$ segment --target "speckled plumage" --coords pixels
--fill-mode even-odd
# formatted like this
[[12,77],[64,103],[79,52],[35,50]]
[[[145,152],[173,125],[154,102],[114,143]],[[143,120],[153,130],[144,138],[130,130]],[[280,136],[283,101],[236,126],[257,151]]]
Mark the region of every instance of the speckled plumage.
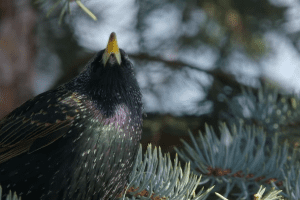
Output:
[[125,52],[120,48],[121,62],[119,66],[113,54],[110,56],[106,65],[102,61],[105,50],[100,51],[87,65],[83,72],[69,82],[53,90],[45,92],[26,102],[0,121],[0,182],[5,194],[10,190],[16,191],[21,196],[23,200],[36,199],[46,200],[51,199],[70,199],[87,200],[112,199],[121,192],[125,185],[129,174],[131,172],[141,136],[142,118],[142,112],[141,93],[133,72],[133,67]]

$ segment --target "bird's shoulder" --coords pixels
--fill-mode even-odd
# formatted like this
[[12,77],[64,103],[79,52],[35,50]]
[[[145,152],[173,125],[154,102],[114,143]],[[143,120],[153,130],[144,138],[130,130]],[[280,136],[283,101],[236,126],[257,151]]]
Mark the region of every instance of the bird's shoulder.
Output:
[[1,163],[24,152],[32,152],[49,145],[53,142],[65,135],[74,122],[78,111],[79,113],[82,104],[80,95],[74,92],[67,90],[62,86],[61,86],[56,89],[45,92],[27,101],[2,119],[0,121],[0,163]]

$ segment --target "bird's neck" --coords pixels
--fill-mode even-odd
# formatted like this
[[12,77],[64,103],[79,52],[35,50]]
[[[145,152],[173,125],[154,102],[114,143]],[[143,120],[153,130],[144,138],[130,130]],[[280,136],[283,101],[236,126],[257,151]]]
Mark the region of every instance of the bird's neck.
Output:
[[131,77],[124,77],[122,73],[112,71],[108,73],[103,73],[103,75],[93,79],[91,75],[85,74],[89,72],[87,71],[71,81],[67,85],[68,89],[70,89],[76,92],[84,95],[88,97],[95,105],[97,110],[100,110],[104,115],[108,117],[113,116],[116,110],[119,105],[125,105],[133,115],[142,115],[142,110],[141,95],[140,90],[135,79]]

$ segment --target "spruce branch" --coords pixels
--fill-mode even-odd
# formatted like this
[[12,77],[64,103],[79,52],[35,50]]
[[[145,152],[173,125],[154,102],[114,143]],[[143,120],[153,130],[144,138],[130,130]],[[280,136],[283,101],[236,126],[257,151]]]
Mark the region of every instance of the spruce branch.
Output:
[[255,200],[274,200],[278,199],[280,200],[284,198],[282,196],[278,196],[278,194],[282,191],[280,190],[276,190],[273,188],[265,195],[263,197],[264,192],[266,188],[263,188],[263,186],[260,186],[259,190],[255,195],[254,194]]
[[[71,13],[70,8],[70,2],[73,0],[57,0],[55,4],[50,8],[46,15],[48,18],[54,10],[60,5],[61,5],[61,10],[59,18],[59,24],[61,24],[64,16],[65,16],[66,12]],[[82,0],[75,0],[76,4],[87,14],[94,20],[97,21],[97,17],[80,1]],[[35,4],[36,3],[42,3],[46,1],[44,0],[36,0]]]
[[[258,192],[254,195],[254,200],[282,200],[283,198],[283,197],[279,195],[278,197],[278,194],[282,191],[280,190],[276,190],[273,188],[265,195],[263,197],[263,193],[264,193],[266,188],[262,188],[264,187],[261,185]],[[224,200],[229,200],[218,193],[216,192],[215,192],[216,195],[220,198]]]
[[251,195],[254,195],[260,184],[269,184],[274,181],[280,187],[284,178],[280,169],[283,169],[287,159],[288,146],[286,141],[282,147],[278,145],[278,137],[277,133],[270,144],[266,145],[266,136],[262,128],[250,127],[244,127],[240,125],[239,127],[233,126],[231,132],[224,123],[220,127],[221,137],[219,140],[212,128],[206,126],[206,135],[199,133],[199,137],[195,139],[193,135],[189,132],[192,141],[192,145],[182,140],[184,144],[184,149],[175,149],[181,158],[187,162],[191,161],[191,167],[196,174],[202,174],[205,179],[204,183],[210,181],[212,185],[217,185],[213,190],[218,191],[222,188],[227,188],[223,196],[227,197],[235,185],[242,193],[233,194],[241,198],[249,199]]
[[201,176],[199,177],[190,172],[190,164],[186,163],[184,171],[181,167],[176,154],[174,162],[171,161],[169,154],[162,155],[160,147],[157,151],[156,146],[153,151],[151,144],[149,144],[143,159],[142,152],[142,148],[140,147],[136,161],[127,186],[125,191],[119,199],[124,199],[128,200],[141,199],[148,200],[155,199],[184,200],[197,200],[206,199],[209,193],[213,189],[213,185],[203,193],[204,187],[196,194],[196,190],[201,180]]
[[[300,198],[300,164],[298,160],[297,162],[296,154],[298,153],[296,149],[295,148],[293,154],[291,157],[285,165],[285,168],[281,170],[285,181],[283,183],[284,186],[282,194],[284,197],[290,200],[299,200]],[[278,189],[278,186],[273,183],[272,182],[273,187],[277,189]]]
[[294,94],[282,94],[276,89],[266,87],[268,86],[264,86],[259,88],[257,92],[254,92],[253,89],[249,88],[242,87],[242,94],[226,100],[228,106],[228,110],[222,112],[223,118],[227,120],[228,124],[237,123],[242,120],[246,124],[250,125],[254,124],[257,126],[262,126],[267,133],[275,134],[273,133],[286,133],[293,132],[292,130],[300,119],[300,100],[298,95]]
[[81,0],[75,0],[75,1],[81,9],[89,15],[93,20],[97,21],[97,17],[87,8],[84,6],[85,5],[81,3]]

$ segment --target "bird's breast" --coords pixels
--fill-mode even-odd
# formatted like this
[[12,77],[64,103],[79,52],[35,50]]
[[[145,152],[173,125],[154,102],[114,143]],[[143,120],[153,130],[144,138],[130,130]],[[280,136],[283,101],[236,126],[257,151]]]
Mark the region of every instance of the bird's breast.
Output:
[[141,137],[141,123],[138,123],[137,118],[133,118],[130,109],[124,104],[117,105],[112,116],[108,117],[102,114],[101,110],[97,109],[93,102],[82,98],[73,100],[71,98],[64,102],[75,106],[78,111],[74,121],[65,139],[67,144],[66,153],[61,160],[65,162],[61,166],[59,171],[53,178],[55,183],[50,191],[57,191],[61,188],[69,188],[62,193],[71,199],[80,193],[83,198],[93,196],[93,199],[110,199],[111,196],[122,189],[127,180],[129,173],[131,172]]

